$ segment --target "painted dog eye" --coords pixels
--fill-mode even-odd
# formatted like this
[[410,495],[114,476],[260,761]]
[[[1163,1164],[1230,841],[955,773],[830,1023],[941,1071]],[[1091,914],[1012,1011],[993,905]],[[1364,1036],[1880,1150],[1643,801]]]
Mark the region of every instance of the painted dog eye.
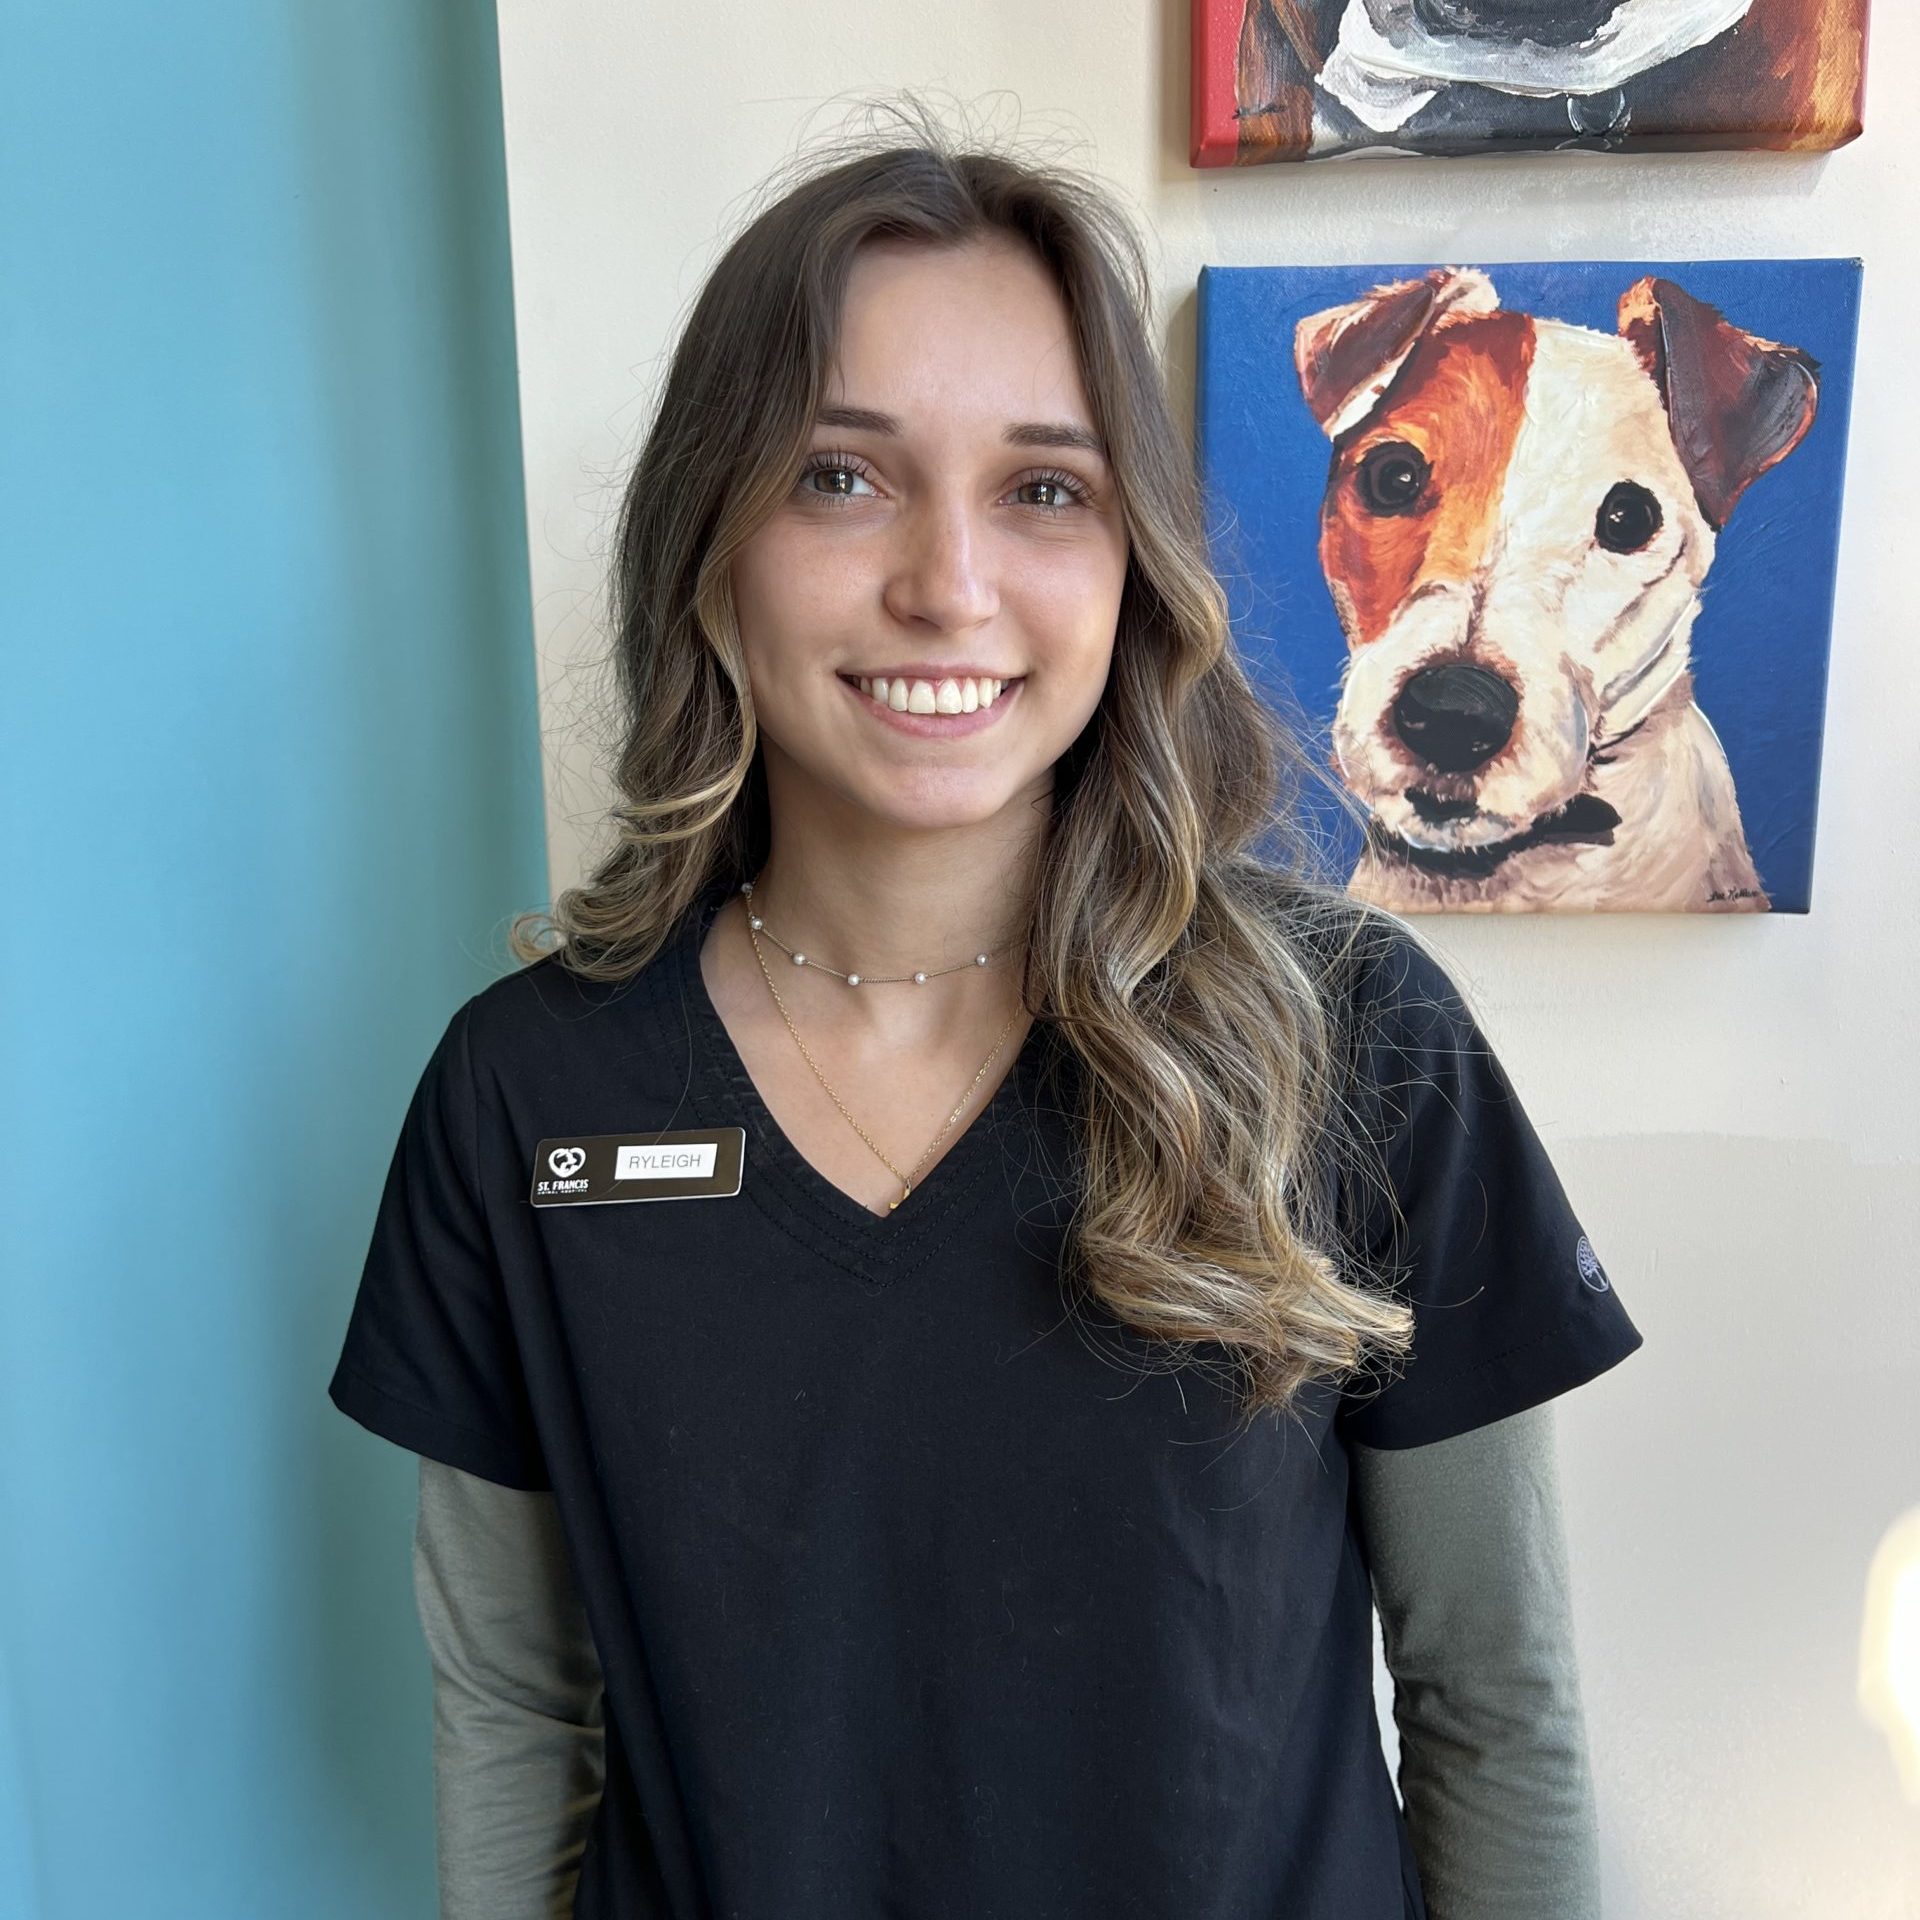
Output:
[[1663,525],[1663,516],[1658,500],[1645,488],[1631,481],[1622,481],[1611,488],[1598,511],[1595,532],[1600,545],[1616,553],[1632,553],[1644,548]]
[[1405,442],[1385,442],[1370,448],[1356,468],[1355,483],[1363,505],[1374,515],[1391,515],[1407,512],[1419,502],[1430,474],[1429,463],[1417,448]]

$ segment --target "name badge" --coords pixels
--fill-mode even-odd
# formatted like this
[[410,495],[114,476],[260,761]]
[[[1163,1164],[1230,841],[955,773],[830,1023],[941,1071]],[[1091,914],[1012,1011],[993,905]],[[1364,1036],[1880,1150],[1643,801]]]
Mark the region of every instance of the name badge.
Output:
[[585,1136],[542,1140],[537,1147],[530,1200],[534,1206],[594,1204],[738,1195],[742,1183],[744,1128]]

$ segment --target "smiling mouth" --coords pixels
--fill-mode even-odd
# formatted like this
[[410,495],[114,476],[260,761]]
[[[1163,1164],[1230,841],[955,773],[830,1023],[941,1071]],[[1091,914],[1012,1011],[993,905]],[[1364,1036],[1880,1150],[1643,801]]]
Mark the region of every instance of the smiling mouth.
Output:
[[841,675],[846,684],[853,685],[875,703],[898,713],[929,715],[957,715],[992,707],[1007,690],[1021,684],[1025,676],[1002,678],[983,676],[920,678]]

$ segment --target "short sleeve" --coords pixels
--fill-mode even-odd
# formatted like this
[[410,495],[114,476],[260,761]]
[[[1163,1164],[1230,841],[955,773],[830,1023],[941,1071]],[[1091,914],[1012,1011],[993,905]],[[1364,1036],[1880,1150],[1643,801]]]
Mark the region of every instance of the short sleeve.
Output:
[[541,1492],[551,1485],[535,1426],[498,1255],[487,1224],[476,1178],[478,1127],[467,1007],[456,1012],[418,1080],[392,1157],[329,1397],[336,1407],[375,1433],[406,1448],[508,1487]]
[[1395,1295],[1414,1309],[1413,1351],[1408,1359],[1365,1370],[1348,1381],[1335,1420],[1343,1435],[1378,1449],[1424,1445],[1492,1423],[1560,1395],[1613,1367],[1643,1344],[1499,1060],[1446,972],[1403,930],[1369,963],[1356,990],[1355,1108],[1383,1161],[1392,1202],[1374,1184],[1342,1207],[1377,1271],[1393,1274]]

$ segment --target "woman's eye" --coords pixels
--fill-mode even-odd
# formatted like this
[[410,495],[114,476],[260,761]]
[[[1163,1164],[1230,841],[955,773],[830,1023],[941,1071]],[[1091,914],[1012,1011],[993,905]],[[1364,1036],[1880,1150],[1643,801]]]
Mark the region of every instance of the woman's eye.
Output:
[[1057,496],[1049,501],[1031,503],[1045,513],[1062,512],[1074,506],[1090,504],[1090,496],[1085,488],[1071,476],[1063,473],[1032,475],[1016,484],[1016,493],[1038,488]]
[[[844,458],[822,458],[804,467],[799,484],[804,491],[837,504],[862,497],[861,489],[874,490],[868,476]],[[1045,514],[1059,514],[1074,506],[1091,504],[1091,497],[1086,488],[1071,475],[1063,473],[1034,474],[1015,483],[1013,493],[1017,496],[1037,491],[1050,497],[1022,502]]]
[[1021,483],[1018,492],[1032,489],[1052,494],[1055,498],[1037,501],[1031,503],[1050,510],[1055,510],[1071,501],[1068,490],[1057,481],[1041,479]]
[[[871,484],[855,469],[838,461],[819,463],[804,469],[801,482],[807,490],[826,498],[843,499],[858,497],[856,488]],[[823,486],[812,483],[822,478],[831,483]]]

